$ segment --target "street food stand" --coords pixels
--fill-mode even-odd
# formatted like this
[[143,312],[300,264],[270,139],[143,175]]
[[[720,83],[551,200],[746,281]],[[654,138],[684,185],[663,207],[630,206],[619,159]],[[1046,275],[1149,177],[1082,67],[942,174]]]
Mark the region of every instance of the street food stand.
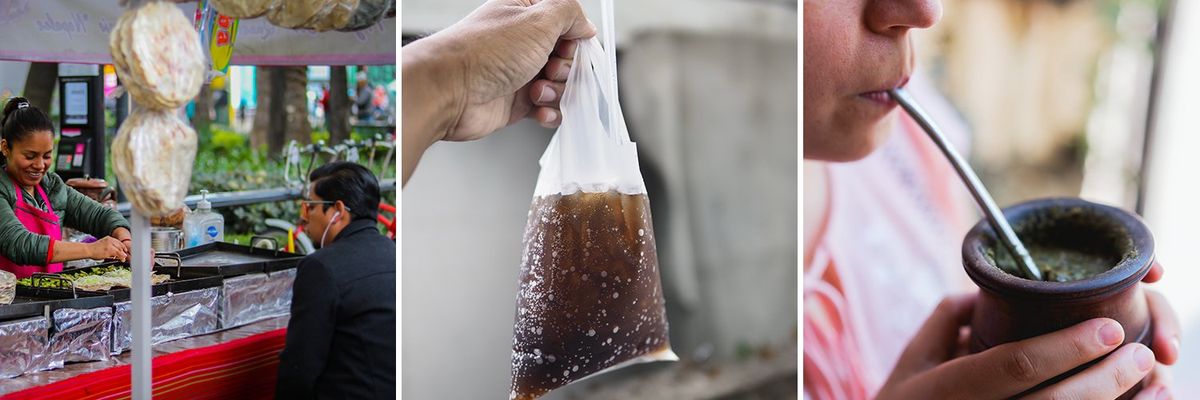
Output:
[[[19,290],[13,304],[0,305],[0,398],[106,398],[193,397],[198,389],[215,397],[270,397],[273,393],[273,377],[285,336],[292,285],[301,256],[276,250],[266,250],[219,242],[156,256],[155,260],[137,255],[150,254],[150,222],[136,207],[118,206],[130,218],[133,236],[131,263],[105,263],[69,269],[59,274],[31,277]],[[117,1],[83,3],[57,0],[22,3],[13,7],[0,7],[0,33],[8,37],[28,37],[33,33],[33,40],[16,40],[0,49],[0,60],[89,64],[111,64],[110,37],[124,9]],[[396,25],[391,11],[375,23],[353,14],[346,23],[362,25],[355,31],[320,31],[280,28],[265,17],[236,21],[236,46],[224,61],[228,65],[390,65],[396,62]],[[106,288],[80,287],[81,282],[122,278],[129,280]],[[197,2],[176,4],[186,16],[212,13],[210,6],[197,13]],[[262,201],[296,199],[298,192],[287,188],[283,196]],[[214,38],[228,26],[225,18],[217,28],[208,24]],[[394,7],[394,2],[362,1],[363,5]],[[126,1],[128,8],[138,7],[143,1]]]

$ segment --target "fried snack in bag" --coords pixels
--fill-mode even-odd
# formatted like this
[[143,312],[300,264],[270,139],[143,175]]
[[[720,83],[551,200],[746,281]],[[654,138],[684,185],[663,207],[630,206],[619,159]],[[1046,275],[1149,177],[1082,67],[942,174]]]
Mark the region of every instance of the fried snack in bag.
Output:
[[533,399],[562,386],[598,373],[639,362],[677,359],[670,347],[648,196],[639,170],[635,143],[631,142],[619,109],[612,113],[615,123],[608,125],[607,84],[615,80],[597,38],[580,41],[561,102],[563,121],[540,160],[541,168],[525,232],[513,346],[511,399]]
[[270,22],[277,26],[291,29],[300,28],[334,4],[335,0],[290,0],[281,2],[267,12],[267,17]]
[[207,64],[200,40],[190,21],[177,6],[169,2],[155,1],[124,13],[118,20],[111,33],[109,45],[117,74],[136,102],[147,108],[165,110],[183,107],[199,93],[207,70]]
[[16,284],[16,279],[15,274],[7,271],[0,270],[0,304],[11,304],[15,298]]
[[234,18],[244,19],[255,18],[266,14],[270,9],[276,5],[277,0],[208,0],[212,5],[220,14]]
[[121,126],[112,145],[112,165],[120,184],[134,208],[148,217],[164,216],[176,211],[179,204],[183,203],[189,185],[197,148],[197,133],[173,111],[136,110]]
[[361,0],[344,26],[335,28],[340,31],[356,31],[366,29],[379,23],[389,11],[394,12],[395,2],[388,0]]

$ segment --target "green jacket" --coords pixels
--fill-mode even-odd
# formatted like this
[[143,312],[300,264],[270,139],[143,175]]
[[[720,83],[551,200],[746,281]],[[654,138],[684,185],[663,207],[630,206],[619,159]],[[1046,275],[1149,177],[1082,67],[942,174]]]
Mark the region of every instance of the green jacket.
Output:
[[[54,211],[63,226],[72,228],[99,238],[108,236],[118,227],[130,228],[129,222],[117,211],[107,208],[66,185],[60,176],[52,172],[48,172],[40,183],[47,196]],[[45,265],[48,258],[49,244],[49,236],[31,233],[17,218],[14,213],[14,206],[17,200],[14,184],[6,172],[0,171],[0,222],[0,254],[19,265]]]

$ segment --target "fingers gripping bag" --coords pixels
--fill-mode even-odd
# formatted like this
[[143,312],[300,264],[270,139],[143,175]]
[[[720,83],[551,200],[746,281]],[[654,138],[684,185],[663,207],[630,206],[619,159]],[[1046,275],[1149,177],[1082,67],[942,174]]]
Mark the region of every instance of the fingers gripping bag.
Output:
[[608,110],[617,101],[605,97],[614,92],[615,76],[598,39],[580,40],[561,103],[562,123],[540,159],[541,168],[523,239],[524,253],[522,259],[513,346],[511,399],[534,399],[558,387],[609,370],[641,362],[678,359],[670,348],[649,201],[639,169],[635,142],[631,142],[618,106]]

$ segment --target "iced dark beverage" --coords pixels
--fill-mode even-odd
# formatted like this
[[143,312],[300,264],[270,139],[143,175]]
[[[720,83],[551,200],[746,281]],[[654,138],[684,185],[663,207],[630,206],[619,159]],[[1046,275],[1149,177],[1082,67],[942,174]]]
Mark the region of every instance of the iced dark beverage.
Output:
[[526,228],[513,345],[511,399],[533,399],[561,386],[623,363],[676,359],[670,348],[648,199],[645,194],[630,195],[610,192],[541,196],[534,199]]

